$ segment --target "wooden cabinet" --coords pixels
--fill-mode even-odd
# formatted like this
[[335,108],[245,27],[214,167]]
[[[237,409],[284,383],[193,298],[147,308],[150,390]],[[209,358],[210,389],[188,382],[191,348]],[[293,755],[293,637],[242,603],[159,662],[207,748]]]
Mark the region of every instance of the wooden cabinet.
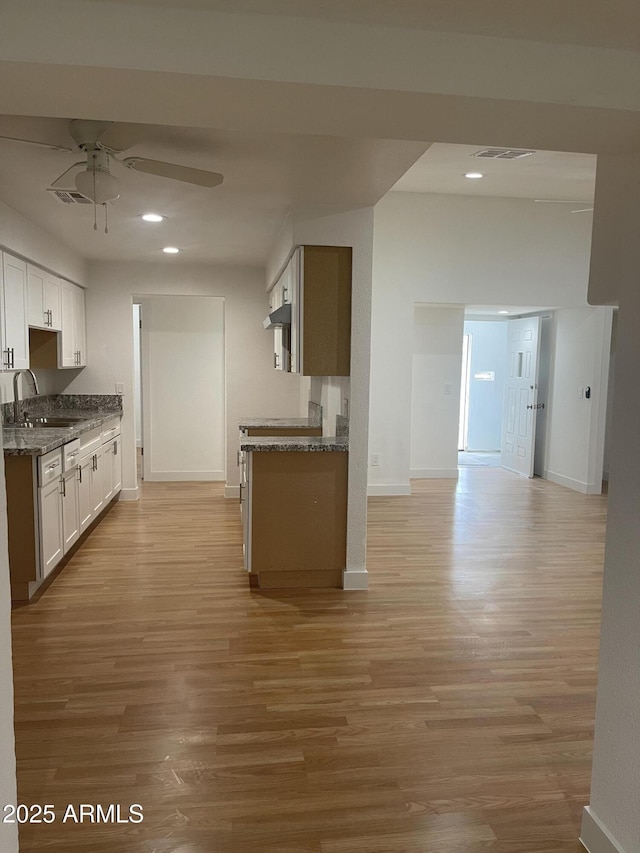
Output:
[[303,246],[297,248],[270,293],[270,313],[285,304],[291,304],[291,321],[274,329],[274,368],[310,376],[346,376],[350,375],[351,332],[352,249],[348,247],[318,246]]
[[27,266],[26,262],[7,253],[2,253],[1,309],[0,330],[0,338],[2,353],[2,367],[6,370],[29,368],[29,344],[27,318]]
[[86,337],[85,314],[85,297],[83,289],[69,282],[62,280],[60,285],[61,295],[61,333],[59,337],[58,352],[58,367],[81,367],[86,366]]
[[263,588],[340,587],[346,563],[347,497],[348,452],[249,451],[244,453],[241,486],[241,502],[245,567],[249,571],[252,584]]
[[310,376],[346,376],[350,375],[351,333],[352,250],[348,247],[318,246],[305,246],[297,248],[292,258],[290,283],[292,303],[292,313],[290,345],[292,372]]
[[27,289],[28,323],[30,327],[54,331],[59,331],[61,327],[60,281],[58,277],[33,265],[27,263]]

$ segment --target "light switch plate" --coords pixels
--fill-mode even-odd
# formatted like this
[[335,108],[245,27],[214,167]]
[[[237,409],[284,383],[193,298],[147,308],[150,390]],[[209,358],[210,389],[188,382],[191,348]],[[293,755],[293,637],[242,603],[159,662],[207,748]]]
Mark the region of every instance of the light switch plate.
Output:
[[123,382],[116,382],[115,385],[115,390],[116,394],[120,395],[124,395],[125,393],[125,383]]

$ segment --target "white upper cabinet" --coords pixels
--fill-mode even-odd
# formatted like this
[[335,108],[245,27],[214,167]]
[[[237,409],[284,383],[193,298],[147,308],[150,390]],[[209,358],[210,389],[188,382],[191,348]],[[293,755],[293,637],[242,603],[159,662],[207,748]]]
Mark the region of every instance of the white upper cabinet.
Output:
[[27,264],[28,325],[32,327],[57,331],[61,328],[60,281],[58,277],[31,264]]
[[29,343],[27,319],[27,263],[7,253],[2,254],[2,316],[0,324],[0,334],[2,353],[2,367],[6,370],[29,368]]
[[86,365],[85,299],[83,289],[62,279],[60,283],[61,303],[61,333],[59,343],[59,367],[81,367]]

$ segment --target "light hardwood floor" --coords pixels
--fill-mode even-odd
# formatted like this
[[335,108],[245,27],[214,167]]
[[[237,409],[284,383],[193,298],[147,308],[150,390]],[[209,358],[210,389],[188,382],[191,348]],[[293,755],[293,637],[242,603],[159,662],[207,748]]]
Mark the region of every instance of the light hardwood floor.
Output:
[[[21,850],[60,853],[524,853],[576,853],[581,807],[588,803],[606,499],[583,496],[542,480],[528,481],[494,468],[467,468],[459,481],[418,481],[412,497],[369,500],[369,592],[312,591],[250,592],[242,570],[238,502],[223,499],[221,484],[144,484],[142,501],[117,505],[38,602],[13,612],[19,800],[55,804],[57,823],[21,827]],[[67,803],[144,805],[144,823],[117,825],[61,823]]]

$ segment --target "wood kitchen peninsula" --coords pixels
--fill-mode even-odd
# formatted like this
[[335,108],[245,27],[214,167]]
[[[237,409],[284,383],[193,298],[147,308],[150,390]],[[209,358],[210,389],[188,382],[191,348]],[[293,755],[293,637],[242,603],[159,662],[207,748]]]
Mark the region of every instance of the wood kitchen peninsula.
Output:
[[270,436],[242,437],[240,445],[240,465],[241,469],[240,498],[242,514],[245,567],[249,573],[250,585],[261,589],[319,587],[341,587],[346,563],[348,458],[348,440],[347,436],[331,437],[302,437],[290,436]]

